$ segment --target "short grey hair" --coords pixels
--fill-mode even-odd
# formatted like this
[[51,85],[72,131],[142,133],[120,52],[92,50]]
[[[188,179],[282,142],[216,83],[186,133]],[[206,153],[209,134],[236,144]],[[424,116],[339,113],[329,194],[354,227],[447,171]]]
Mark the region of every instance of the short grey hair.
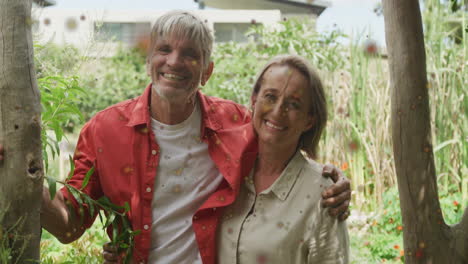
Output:
[[177,37],[190,40],[197,43],[202,55],[202,61],[204,68],[207,68],[210,62],[214,39],[207,24],[207,21],[190,12],[181,10],[177,10],[168,12],[157,19],[152,29],[150,41],[150,49],[148,53],[148,59],[150,59],[154,51],[156,40],[159,38],[165,38],[173,34]]
[[258,95],[260,91],[263,80],[264,73],[271,67],[275,65],[291,67],[299,71],[308,80],[308,88],[311,92],[311,105],[310,114],[314,116],[315,121],[312,128],[302,134],[300,140],[301,148],[310,158],[315,159],[318,157],[318,146],[320,138],[325,128],[328,117],[327,103],[322,82],[316,71],[303,56],[292,55],[279,55],[270,60],[262,69],[259,73],[255,82],[252,95]]

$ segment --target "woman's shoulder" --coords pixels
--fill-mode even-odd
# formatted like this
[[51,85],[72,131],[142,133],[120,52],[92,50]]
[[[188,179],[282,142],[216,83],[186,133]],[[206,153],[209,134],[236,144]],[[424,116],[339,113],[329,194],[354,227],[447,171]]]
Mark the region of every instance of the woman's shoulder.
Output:
[[305,179],[306,181],[314,184],[318,184],[323,187],[327,187],[334,183],[333,182],[330,178],[322,176],[322,172],[323,170],[324,164],[320,163],[315,160],[308,158],[304,156],[304,167],[302,173],[302,174],[306,176]]

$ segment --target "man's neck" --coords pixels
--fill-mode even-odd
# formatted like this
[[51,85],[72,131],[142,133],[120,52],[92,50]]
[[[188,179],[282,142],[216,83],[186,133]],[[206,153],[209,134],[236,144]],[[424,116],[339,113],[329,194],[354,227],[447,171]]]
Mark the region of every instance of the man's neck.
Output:
[[195,107],[196,103],[197,96],[195,93],[191,99],[187,98],[180,100],[169,100],[160,96],[155,93],[152,93],[151,98],[150,114],[152,118],[162,123],[169,125],[173,125],[178,124],[186,120],[192,113]]

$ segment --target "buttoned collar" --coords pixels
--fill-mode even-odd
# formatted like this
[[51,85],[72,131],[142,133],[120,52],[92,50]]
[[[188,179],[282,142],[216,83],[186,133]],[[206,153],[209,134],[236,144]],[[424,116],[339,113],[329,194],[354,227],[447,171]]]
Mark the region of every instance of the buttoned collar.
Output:
[[[131,126],[133,127],[141,125],[146,125],[148,128],[151,127],[150,108],[152,85],[151,82],[146,88],[142,95],[136,98],[137,102],[130,116],[127,126]],[[216,106],[209,98],[205,96],[198,89],[197,96],[199,100],[202,114],[202,136],[204,133],[204,127],[212,130],[218,130],[222,128],[222,126],[216,117]]]
[[[271,192],[275,194],[280,201],[285,201],[290,193],[303,168],[307,161],[305,159],[300,150],[297,150],[293,157],[276,181],[268,188],[259,194],[267,194]],[[245,180],[245,183],[247,187],[251,192],[255,193],[255,189],[253,179],[253,173],[254,169],[253,168],[250,174]]]

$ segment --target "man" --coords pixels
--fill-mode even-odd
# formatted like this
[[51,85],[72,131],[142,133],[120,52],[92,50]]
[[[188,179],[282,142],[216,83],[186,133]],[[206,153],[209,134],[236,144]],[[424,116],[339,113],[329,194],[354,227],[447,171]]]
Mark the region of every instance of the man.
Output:
[[[147,69],[152,81],[140,97],[114,105],[97,114],[82,129],[74,156],[75,170],[69,184],[80,189],[86,174],[93,166],[95,170],[83,191],[96,200],[105,194],[113,203],[122,205],[127,201],[132,209],[128,215],[134,230],[141,230],[141,234],[135,237],[135,244],[133,252],[133,263],[215,263],[216,246],[215,235],[217,224],[223,208],[233,202],[238,192],[241,179],[253,164],[255,155],[243,151],[248,150],[255,152],[255,140],[246,138],[229,131],[250,121],[250,114],[245,108],[227,100],[205,96],[199,90],[210,78],[214,66],[210,59],[214,39],[204,21],[187,12],[175,11],[159,17],[152,30],[150,48],[147,59]],[[50,200],[48,189],[44,188],[41,221],[42,226],[64,243],[72,242],[81,236],[86,228],[91,226],[95,218],[84,213],[84,223],[71,216],[66,203],[71,203],[78,209],[77,201],[64,189],[57,193],[54,200]],[[341,217],[346,219],[350,195],[349,181],[339,176],[335,169],[328,167],[324,174],[331,174],[339,184],[326,191],[324,204],[333,207],[330,211],[336,215],[345,212]]]

